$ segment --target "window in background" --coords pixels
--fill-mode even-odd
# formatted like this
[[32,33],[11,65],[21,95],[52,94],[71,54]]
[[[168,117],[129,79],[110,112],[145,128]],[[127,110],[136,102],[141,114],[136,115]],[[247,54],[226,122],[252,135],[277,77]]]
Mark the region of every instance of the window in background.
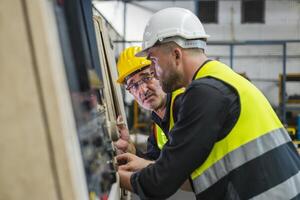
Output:
[[218,1],[214,0],[201,0],[196,2],[196,9],[197,15],[202,23],[218,23]]
[[242,23],[265,23],[265,0],[242,0],[242,2],[241,7],[242,5],[241,11],[242,19]]

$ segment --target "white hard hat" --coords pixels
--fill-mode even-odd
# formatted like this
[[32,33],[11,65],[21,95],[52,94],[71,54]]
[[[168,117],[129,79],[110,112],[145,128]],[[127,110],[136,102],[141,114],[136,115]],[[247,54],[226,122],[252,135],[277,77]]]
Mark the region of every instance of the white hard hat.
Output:
[[142,51],[136,54],[136,56],[144,56],[149,48],[153,47],[156,42],[158,41],[163,43],[164,42],[174,41],[179,45],[184,48],[200,48],[205,49],[206,45],[206,42],[200,39],[206,39],[210,36],[206,34],[202,24],[196,15],[187,9],[175,7],[163,9],[157,12],[151,17],[146,26],[143,37]]

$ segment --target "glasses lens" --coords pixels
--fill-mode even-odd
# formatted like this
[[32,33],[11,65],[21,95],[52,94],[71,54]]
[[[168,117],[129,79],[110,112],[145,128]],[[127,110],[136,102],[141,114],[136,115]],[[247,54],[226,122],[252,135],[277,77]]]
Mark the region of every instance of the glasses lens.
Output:
[[135,83],[133,83],[127,86],[126,89],[127,90],[131,92],[137,92],[137,89],[138,91],[140,85],[144,84],[142,83],[146,83],[146,84],[150,82],[153,78],[154,76],[154,72],[151,72],[151,73],[145,76],[140,80]]

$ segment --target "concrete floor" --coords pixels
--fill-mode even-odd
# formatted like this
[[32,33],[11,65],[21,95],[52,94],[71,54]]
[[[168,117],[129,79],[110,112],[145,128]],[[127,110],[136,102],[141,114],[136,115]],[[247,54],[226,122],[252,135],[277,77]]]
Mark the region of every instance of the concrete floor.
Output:
[[[185,192],[180,190],[178,191],[173,195],[169,198],[166,200],[194,200],[196,199],[194,193],[190,192]],[[140,199],[137,195],[133,194],[132,199],[133,200],[140,200]]]

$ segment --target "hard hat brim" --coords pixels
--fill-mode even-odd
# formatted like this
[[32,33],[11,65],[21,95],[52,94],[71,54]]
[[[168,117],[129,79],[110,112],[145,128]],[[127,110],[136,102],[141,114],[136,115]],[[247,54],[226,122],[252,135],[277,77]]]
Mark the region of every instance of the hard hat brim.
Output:
[[[136,57],[147,57],[148,55],[147,51],[148,51],[149,48],[148,48],[146,49],[145,49],[135,54]],[[150,46],[150,48],[151,48],[151,47]]]

